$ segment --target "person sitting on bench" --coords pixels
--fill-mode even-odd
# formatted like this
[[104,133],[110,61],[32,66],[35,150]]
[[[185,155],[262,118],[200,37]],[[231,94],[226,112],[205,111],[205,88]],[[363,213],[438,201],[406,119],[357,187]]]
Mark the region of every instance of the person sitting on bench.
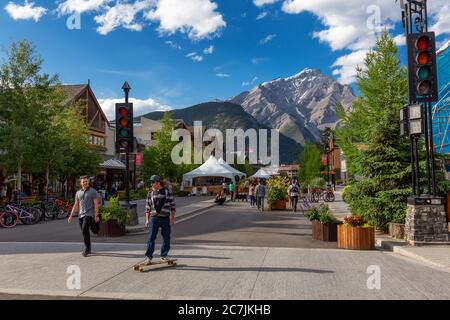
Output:
[[218,203],[219,205],[223,205],[226,200],[226,196],[224,192],[223,193],[223,189],[220,193],[219,195],[218,193],[215,199],[215,203]]

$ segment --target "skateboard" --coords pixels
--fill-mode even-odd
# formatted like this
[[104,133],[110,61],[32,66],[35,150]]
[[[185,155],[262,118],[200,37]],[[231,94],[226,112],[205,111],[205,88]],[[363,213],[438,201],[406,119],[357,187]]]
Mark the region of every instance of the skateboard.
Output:
[[153,266],[158,265],[162,265],[166,264],[168,266],[174,266],[178,263],[176,263],[177,259],[170,259],[166,261],[153,261],[149,264],[140,263],[136,265],[133,266],[133,270],[136,271],[143,272]]

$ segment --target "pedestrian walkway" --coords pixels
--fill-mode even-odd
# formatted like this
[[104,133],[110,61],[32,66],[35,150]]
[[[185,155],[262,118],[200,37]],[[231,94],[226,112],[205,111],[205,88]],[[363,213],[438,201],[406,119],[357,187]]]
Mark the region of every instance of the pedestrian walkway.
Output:
[[[175,203],[177,204],[176,211],[176,222],[178,223],[183,221],[187,217],[211,208],[215,206],[215,197],[200,197],[175,198]],[[138,214],[139,224],[135,226],[126,226],[127,233],[138,233],[146,231],[145,224],[145,200],[141,200],[137,203],[138,205]]]
[[335,191],[334,193],[335,197],[335,201],[333,202],[329,202],[327,203],[330,209],[330,212],[338,219],[344,221],[342,220],[346,217],[345,216],[351,215],[348,206],[343,200],[342,195],[343,191],[343,187],[341,186],[337,186]]
[[[388,250],[400,255],[408,257],[420,262],[427,264],[428,266],[437,267],[443,270],[450,272],[450,245],[416,247],[414,247],[409,245],[403,240],[394,239],[386,235],[376,233],[376,242],[378,246],[386,250]],[[346,216],[351,214],[346,203],[343,201],[342,196],[343,187],[337,187],[335,194],[336,201],[328,203],[331,213],[341,221]]]
[[[188,299],[192,300],[211,299],[254,299],[259,300],[272,299],[422,299],[450,299],[450,278],[446,272],[431,269],[408,259],[400,259],[390,252],[376,251],[351,251],[332,249],[322,249],[189,245],[174,245],[170,256],[179,259],[177,267],[163,268],[145,273],[132,271],[132,266],[142,260],[145,245],[127,244],[96,244],[93,256],[85,258],[80,256],[81,243],[37,243],[0,243],[0,293],[81,297],[131,299]],[[367,272],[374,266],[379,267],[381,278],[380,287],[376,289],[367,285],[372,274]]]

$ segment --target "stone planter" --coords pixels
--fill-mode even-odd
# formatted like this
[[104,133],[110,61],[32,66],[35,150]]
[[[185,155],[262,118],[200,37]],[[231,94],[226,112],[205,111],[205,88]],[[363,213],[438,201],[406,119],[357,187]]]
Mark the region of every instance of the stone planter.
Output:
[[124,236],[126,232],[125,225],[119,225],[116,220],[110,220],[106,221],[102,221],[100,224],[100,230],[98,234],[99,237],[117,237]]
[[274,203],[271,203],[271,209],[274,210],[286,210],[286,206],[287,202],[286,200],[278,200]]
[[337,232],[338,224],[336,223],[329,223],[323,224],[319,221],[314,220],[316,221],[312,221],[312,239],[315,240],[325,241],[332,242],[336,242],[337,240]]
[[389,233],[390,237],[397,239],[404,239],[405,237],[405,225],[403,224],[393,223],[389,223]]
[[353,227],[342,225],[338,225],[338,238],[337,240],[338,244],[338,248],[356,250],[375,250],[375,231],[373,227]]

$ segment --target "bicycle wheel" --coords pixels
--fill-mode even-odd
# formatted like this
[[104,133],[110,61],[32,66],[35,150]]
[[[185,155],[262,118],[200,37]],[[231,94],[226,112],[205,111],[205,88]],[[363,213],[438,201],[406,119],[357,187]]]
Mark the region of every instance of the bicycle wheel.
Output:
[[19,220],[18,216],[15,212],[11,211],[5,211],[0,213],[0,225],[5,228],[12,228],[16,226]]
[[56,218],[62,220],[60,219],[64,219],[67,218],[70,213],[70,211],[69,211],[64,208],[59,208],[56,214]]
[[55,219],[55,218],[57,214],[58,207],[52,203],[47,203],[43,205],[44,214],[46,219]]
[[329,202],[334,202],[335,201],[335,197],[334,193],[331,192],[327,195],[329,195]]
[[320,200],[320,193],[316,192],[315,191],[312,195],[313,200],[312,202],[318,203]]
[[324,200],[325,202],[329,202],[329,193],[326,193],[324,196]]
[[42,212],[40,209],[32,207],[30,207],[26,209],[23,210],[25,211],[20,214],[24,216],[20,218],[20,220],[23,224],[30,225],[35,224],[40,221],[40,220],[42,217]]

